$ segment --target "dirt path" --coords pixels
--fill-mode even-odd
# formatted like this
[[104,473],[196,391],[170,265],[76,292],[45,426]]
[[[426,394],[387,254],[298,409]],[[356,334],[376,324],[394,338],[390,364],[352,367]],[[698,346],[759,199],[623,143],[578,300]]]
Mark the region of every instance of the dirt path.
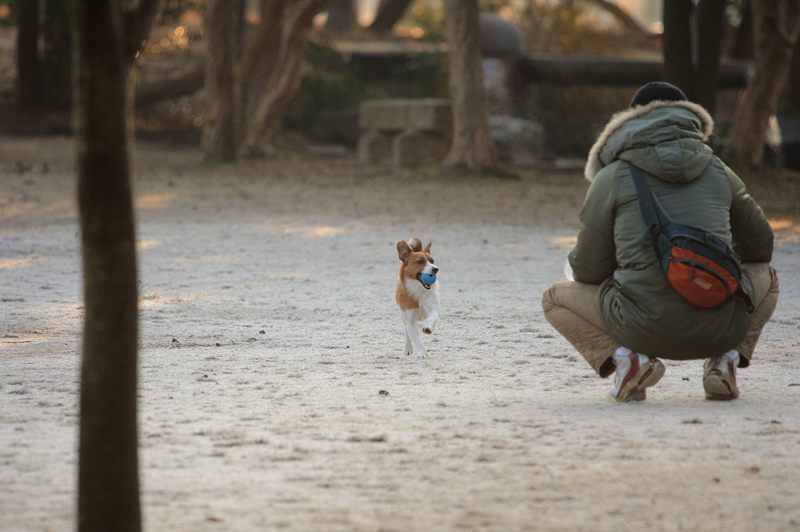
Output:
[[[800,370],[800,232],[796,183],[752,187],[757,200],[766,199],[780,241],[774,261],[781,277],[781,301],[749,368],[740,373],[741,400],[718,404],[703,400],[700,362],[667,364],[667,374],[643,404],[616,405],[605,396],[610,383],[599,378],[545,322],[539,303],[542,291],[561,276],[563,258],[576,230],[576,214],[586,187],[577,172],[556,174],[524,173],[519,180],[451,177],[359,167],[349,160],[299,160],[204,167],[194,151],[175,151],[140,142],[135,163],[142,281],[141,422],[143,505],[147,531],[296,529],[341,530],[533,529],[538,530],[800,530]],[[69,139],[4,139],[0,139],[0,481],[0,531],[69,530],[74,524],[80,271]],[[441,272],[442,320],[434,336],[425,338],[430,357],[421,363],[401,356],[403,337],[393,298],[397,261],[393,243],[414,233],[430,240]]]

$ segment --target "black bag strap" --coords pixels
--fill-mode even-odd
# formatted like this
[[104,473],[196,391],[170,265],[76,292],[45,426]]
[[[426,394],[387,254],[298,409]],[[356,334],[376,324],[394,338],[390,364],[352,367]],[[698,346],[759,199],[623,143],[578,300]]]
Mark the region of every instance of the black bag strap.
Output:
[[628,162],[629,169],[631,173],[637,192],[641,214],[647,226],[650,233],[655,236],[659,233],[662,227],[673,221],[662,207],[655,194],[651,189],[644,174],[641,169]]
[[[657,197],[648,184],[647,179],[642,170],[630,163],[628,163],[629,168],[637,191],[638,201],[641,213],[647,227],[654,239],[654,247],[656,251],[656,255],[659,256],[659,249],[656,241],[664,226],[674,223],[661,205]],[[754,312],[754,306],[750,298],[744,291],[740,282],[737,290],[746,304],[748,313]],[[741,276],[741,271],[737,262],[734,259],[733,263]],[[734,251],[728,250],[732,256]]]

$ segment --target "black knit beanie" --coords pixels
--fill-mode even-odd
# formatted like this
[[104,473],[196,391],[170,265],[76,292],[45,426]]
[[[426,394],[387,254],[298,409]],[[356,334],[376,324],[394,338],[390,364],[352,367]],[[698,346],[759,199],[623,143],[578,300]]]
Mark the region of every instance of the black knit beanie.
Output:
[[653,101],[686,101],[688,99],[682,90],[676,86],[666,82],[657,81],[647,83],[638,89],[634,95],[630,103],[630,107],[645,105]]

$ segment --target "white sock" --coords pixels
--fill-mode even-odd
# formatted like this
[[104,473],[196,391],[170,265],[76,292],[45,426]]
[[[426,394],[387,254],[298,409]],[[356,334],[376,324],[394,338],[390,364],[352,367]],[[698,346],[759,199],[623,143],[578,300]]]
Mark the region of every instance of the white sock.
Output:
[[739,359],[740,355],[738,351],[734,350],[729,350],[729,351],[712,360],[713,362],[713,368],[719,370],[723,373],[727,373],[727,361],[729,360],[733,363],[733,367],[736,368],[738,367]]
[[620,346],[615,350],[614,355],[616,357],[628,357],[632,351],[628,348],[623,346]]
[[[619,346],[614,353],[614,357],[618,357],[622,358],[627,359],[633,351],[625,346]],[[640,364],[648,363],[650,359],[647,355],[641,353],[637,353],[639,358]]]

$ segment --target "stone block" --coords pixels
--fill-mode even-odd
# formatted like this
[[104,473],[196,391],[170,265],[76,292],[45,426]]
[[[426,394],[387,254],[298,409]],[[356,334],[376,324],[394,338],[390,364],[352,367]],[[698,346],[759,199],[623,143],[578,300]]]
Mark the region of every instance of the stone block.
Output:
[[360,136],[358,143],[357,154],[359,162],[363,164],[368,164],[386,162],[390,161],[392,157],[393,143],[393,134],[384,132],[374,129],[370,129]]
[[452,142],[451,137],[435,131],[427,131],[407,130],[393,137],[392,146],[392,163],[396,166],[413,166],[421,164],[431,164],[440,163],[446,157]]
[[452,134],[453,121],[451,104],[449,100],[428,98],[429,99],[422,99],[408,100],[413,103],[407,106],[407,121],[406,129],[412,129],[424,131],[434,131],[446,134],[448,136]]
[[401,104],[402,100],[384,99],[386,100],[369,100],[361,103],[359,111],[359,127],[363,129],[376,129],[386,131],[400,131],[405,129],[407,121],[406,112],[406,106]]
[[409,129],[441,131],[448,134],[452,129],[452,114],[449,100],[444,99],[422,98],[418,99],[394,99],[372,100],[366,101],[361,104],[359,114],[359,126],[363,129],[378,129],[384,131],[401,131]]
[[502,161],[515,165],[534,165],[542,160],[544,149],[544,135],[543,128],[537,123],[511,116],[493,115],[489,119],[491,134],[498,157]]

